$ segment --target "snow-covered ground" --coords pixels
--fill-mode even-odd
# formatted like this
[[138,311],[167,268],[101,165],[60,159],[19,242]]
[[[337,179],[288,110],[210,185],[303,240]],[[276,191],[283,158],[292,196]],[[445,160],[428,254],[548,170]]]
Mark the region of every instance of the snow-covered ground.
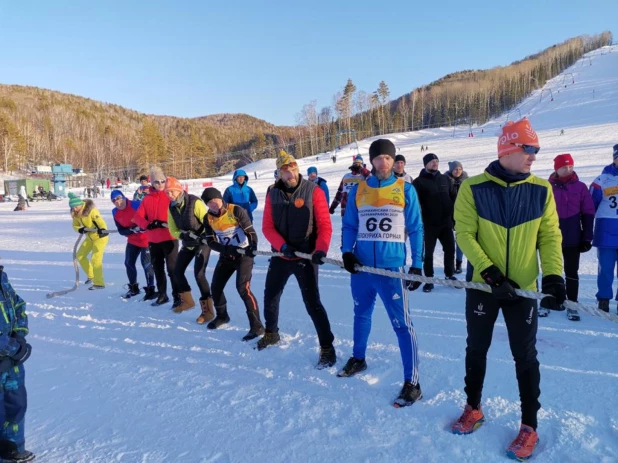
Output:
[[[120,298],[125,282],[123,237],[112,235],[105,257],[106,291],[89,292],[84,286],[66,296],[47,300],[44,294],[73,285],[71,250],[77,236],[71,229],[67,201],[34,204],[26,213],[12,213],[13,203],[0,204],[0,260],[19,293],[28,303],[33,354],[26,367],[30,406],[27,416],[27,445],[45,462],[279,462],[504,461],[504,450],[519,429],[520,411],[514,367],[503,320],[499,319],[489,355],[483,402],[487,423],[472,436],[455,436],[448,431],[465,403],[463,388],[465,341],[464,293],[439,286],[432,294],[411,293],[411,307],[420,349],[420,375],[424,399],[410,408],[396,410],[390,405],[401,387],[402,369],[396,339],[380,300],[376,307],[367,358],[369,368],[362,376],[346,379],[336,378],[336,369],[314,370],[318,349],[312,322],[305,312],[296,282],[291,278],[281,300],[282,345],[259,352],[240,340],[247,328],[244,308],[231,283],[226,291],[232,323],[215,332],[194,324],[198,309],[176,316],[168,306],[155,308],[138,301],[124,302]],[[539,322],[538,346],[542,378],[539,441],[535,462],[618,462],[618,325],[584,313],[580,322],[568,321],[564,313],[554,313]],[[571,152],[579,175],[588,184],[611,160],[611,146],[618,142],[618,47],[592,53],[546,85],[553,90],[554,102],[537,92],[520,105],[539,132],[542,148],[533,171],[544,179],[550,174],[556,153]],[[460,160],[469,174],[478,174],[496,155],[496,132],[505,117],[475,129],[472,139],[464,127],[388,135],[407,158],[407,169],[415,178],[422,166],[421,143],[439,156],[444,169],[448,160]],[[353,308],[347,272],[325,264],[320,270],[320,291],[335,334],[339,369],[351,354]],[[314,164],[330,184],[331,198],[357,150],[354,145],[339,152],[336,165],[327,154],[299,161],[303,169]],[[245,168],[261,203],[254,219],[260,228],[265,190],[270,183],[275,160],[265,160]],[[593,306],[596,289],[596,259],[593,250],[582,258],[580,301]],[[261,304],[268,261],[257,257],[252,287]],[[341,219],[332,215],[334,231],[330,254],[338,259]],[[96,199],[97,205],[113,229],[109,199]],[[360,152],[366,155],[371,139],[359,141]],[[225,188],[231,178],[214,179],[216,187]],[[210,277],[218,256],[214,253],[207,273]],[[260,249],[269,249],[260,232]],[[438,250],[435,261],[438,267],[443,259]]]

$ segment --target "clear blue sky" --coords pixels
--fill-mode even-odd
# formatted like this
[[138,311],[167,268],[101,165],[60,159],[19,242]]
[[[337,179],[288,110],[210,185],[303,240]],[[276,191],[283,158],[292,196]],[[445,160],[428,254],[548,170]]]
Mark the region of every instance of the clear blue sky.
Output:
[[145,113],[190,117],[219,113],[246,113],[276,124],[295,124],[295,114],[310,100],[317,99],[318,108],[332,104],[332,97],[351,77],[359,90],[374,91],[382,79],[389,85],[392,99],[454,71],[504,65],[574,36],[611,30],[618,41],[618,0],[571,1],[440,1],[417,2],[413,0],[371,1],[281,1],[95,0],[0,0],[0,83],[30,85],[57,90],[116,104]]

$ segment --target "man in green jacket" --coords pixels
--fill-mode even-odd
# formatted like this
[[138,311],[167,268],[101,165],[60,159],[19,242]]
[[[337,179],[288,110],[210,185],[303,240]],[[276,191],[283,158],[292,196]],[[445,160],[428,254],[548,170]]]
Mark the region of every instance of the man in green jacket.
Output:
[[537,413],[540,408],[540,377],[536,346],[537,320],[537,300],[517,296],[515,289],[537,290],[538,266],[538,252],[543,273],[542,292],[552,296],[541,300],[541,306],[556,310],[564,310],[562,304],[567,296],[562,273],[561,234],[552,188],[548,182],[531,174],[530,169],[540,148],[538,136],[526,118],[505,124],[498,142],[498,160],[491,163],[482,174],[472,177],[462,184],[455,205],[455,217],[457,242],[470,262],[466,281],[485,282],[491,286],[491,293],[467,289],[466,300],[467,335],[465,389],[467,401],[463,414],[453,425],[452,430],[456,435],[473,433],[484,421],[481,405],[481,395],[486,369],[486,358],[498,312],[502,309],[514,360],[521,401],[522,420],[519,434],[506,451],[508,456],[519,460],[530,458],[537,442]]

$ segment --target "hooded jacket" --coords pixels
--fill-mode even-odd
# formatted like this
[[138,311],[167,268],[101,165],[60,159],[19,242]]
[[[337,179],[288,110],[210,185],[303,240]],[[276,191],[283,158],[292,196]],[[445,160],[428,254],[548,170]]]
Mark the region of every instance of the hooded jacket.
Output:
[[[85,200],[84,205],[79,212],[72,212],[73,224],[72,222],[73,229],[77,232],[82,227],[99,230],[107,230],[107,226],[100,213],[95,207],[94,202],[89,199]],[[87,233],[87,238],[93,241],[97,241],[103,239],[108,240],[110,237],[100,237],[96,231]]]
[[174,240],[168,228],[157,228],[150,230],[146,229],[150,223],[156,220],[167,223],[168,221],[168,210],[170,201],[165,191],[160,191],[152,188],[150,193],[141,201],[138,209],[133,219],[134,223],[146,231],[147,238],[149,243],[159,243]]
[[[253,189],[248,186],[249,177],[243,169],[237,169],[233,175],[233,184],[226,189],[223,195],[223,200],[227,203],[234,204],[244,208],[248,213],[250,220],[253,221],[253,212],[257,207],[258,201]],[[238,176],[244,176],[245,180],[242,185],[237,182]]]
[[139,201],[134,201],[130,200],[125,197],[126,204],[125,208],[121,210],[116,207],[111,211],[119,234],[126,237],[128,242],[133,245],[142,248],[148,247],[148,240],[146,232],[142,232],[134,233],[131,229],[137,226],[133,221],[139,207]]
[[613,164],[605,167],[602,172],[593,182],[590,187],[590,191],[596,212],[595,219],[593,245],[600,248],[618,248],[618,168]]

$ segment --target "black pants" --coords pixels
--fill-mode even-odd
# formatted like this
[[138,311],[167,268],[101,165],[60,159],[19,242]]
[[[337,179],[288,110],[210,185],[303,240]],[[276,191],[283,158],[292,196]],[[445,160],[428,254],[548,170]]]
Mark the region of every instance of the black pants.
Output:
[[[522,423],[537,429],[537,413],[540,408],[539,398],[540,394],[540,374],[536,346],[537,321],[537,300],[522,298],[519,302],[502,308],[507,329],[510,347],[514,359],[521,403]],[[487,353],[491,343],[494,325],[501,305],[491,294],[475,290],[466,290],[466,309],[467,335],[465,389],[468,404],[475,408],[480,405],[483,385],[486,371]]]
[[166,269],[171,282],[173,294],[178,294],[177,282],[174,274],[178,253],[178,240],[170,240],[159,243],[150,243],[149,248],[151,257],[151,261],[155,276],[158,294],[167,294],[167,279],[165,273]]
[[245,305],[247,313],[250,314],[259,310],[257,302],[250,288],[254,259],[249,257],[244,256],[234,259],[230,259],[220,256],[214,271],[212,283],[212,294],[214,306],[218,309],[227,308],[227,301],[224,292],[224,288],[231,277],[236,271],[236,288]]
[[572,247],[562,247],[563,254],[565,277],[566,275],[566,289],[567,299],[574,302],[578,302],[579,280],[578,273],[580,261],[580,251],[578,246]]
[[191,261],[195,258],[194,267],[194,273],[195,279],[199,288],[202,300],[211,297],[211,290],[205,274],[209,259],[211,250],[207,245],[201,245],[194,248],[182,248],[178,254],[178,258],[174,269],[174,273],[178,286],[178,292],[181,293],[191,291],[191,288],[185,276],[185,272]]
[[425,276],[430,277],[434,277],[433,256],[435,250],[437,239],[442,244],[444,257],[444,272],[446,277],[453,276],[454,272],[455,250],[455,243],[452,222],[439,227],[429,225],[424,228],[424,257],[423,268]]
[[292,274],[296,277],[306,309],[314,324],[321,347],[331,347],[334,340],[327,313],[321,302],[317,282],[317,266],[306,260],[287,260],[274,256],[270,261],[265,283],[264,306],[264,315],[266,323],[266,332],[278,332],[278,322],[280,298],[287,281]]

